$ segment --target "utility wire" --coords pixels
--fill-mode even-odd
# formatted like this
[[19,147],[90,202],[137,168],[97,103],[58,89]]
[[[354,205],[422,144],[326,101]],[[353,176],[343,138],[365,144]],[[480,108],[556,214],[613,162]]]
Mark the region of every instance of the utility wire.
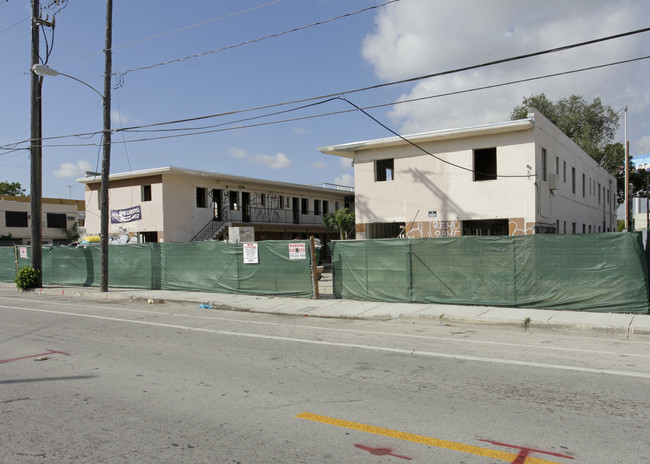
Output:
[[243,109],[208,115],[175,120],[136,126],[125,128],[122,130],[128,130],[189,122],[246,112],[262,110],[286,105],[302,103],[330,98],[345,94],[350,94],[373,90],[390,86],[413,82],[457,73],[524,59],[536,56],[553,53],[605,41],[650,31],[650,27],[647,28],[592,40],[537,52],[517,56],[465,67],[452,69],[436,73],[428,74],[401,80],[364,87],[351,90],[337,92],[318,96]]
[[[335,96],[323,101],[286,110],[227,122],[209,126],[190,128],[168,129],[168,131],[192,130],[196,132],[137,139],[122,142],[124,143],[139,142],[198,135],[284,123],[343,114],[358,111],[354,109],[345,110],[255,124],[243,125],[223,128],[223,126],[264,118],[279,114],[286,113],[315,106],[329,102],[338,98],[340,96]],[[650,59],[650,55],[642,57],[572,70],[489,85],[447,92],[428,96],[368,106],[360,108],[364,110],[374,109],[461,94],[543,79],[603,68],[643,60]],[[83,138],[103,134],[100,131],[86,133],[48,137],[41,140],[53,140],[74,137]],[[29,148],[15,148],[16,146],[32,141],[28,139],[14,143],[1,146],[0,150],[26,150]],[[92,142],[84,144],[67,144],[47,145],[47,147],[67,147],[98,146]],[[147,131],[136,131],[135,129],[145,127],[151,127],[151,125],[133,128],[115,129],[114,132],[126,131],[131,132],[154,132],[163,131],[160,129],[154,129]],[[219,115],[213,115],[208,117],[224,116],[250,110],[243,110],[238,112],[223,113]],[[220,129],[202,130],[218,127]],[[152,126],[163,125],[159,123]]]
[[131,69],[121,72],[114,73],[121,81],[127,73],[135,72],[149,69],[200,57],[228,50],[278,37],[291,33],[299,31],[356,15],[362,13],[380,8],[387,5],[401,1],[402,0],[389,0],[389,1],[353,12],[344,14],[302,26],[250,40],[216,49],[203,52],[151,65]]
[[[453,163],[433,154],[419,145],[406,138],[383,123],[363,109],[344,97],[338,97],[339,100],[346,102],[371,119],[385,129],[414,147],[437,160],[445,164],[476,174],[480,174],[488,176],[492,176],[493,174],[482,172]],[[520,175],[502,175],[494,174],[495,177],[519,178],[530,177],[535,174]]]
[[[277,3],[283,0],[275,0],[270,2],[226,15],[199,23],[183,27],[173,30],[123,44],[118,46],[114,46],[111,50],[116,50],[166,36],[179,32],[229,18]],[[96,52],[70,59],[66,61],[57,63],[58,65],[65,64],[98,55],[104,53],[104,49]]]

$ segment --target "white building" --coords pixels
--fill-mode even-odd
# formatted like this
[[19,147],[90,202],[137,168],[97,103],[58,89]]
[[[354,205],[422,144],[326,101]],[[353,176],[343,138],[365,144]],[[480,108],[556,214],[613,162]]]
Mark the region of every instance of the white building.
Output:
[[[82,232],[84,217],[84,200],[71,200],[51,198],[42,198],[41,206],[42,212],[42,244],[56,244],[70,241],[69,236],[77,231]],[[1,195],[0,200],[0,241],[12,241],[17,244],[31,244],[31,196],[15,196]]]
[[[230,231],[239,235],[244,229],[254,233],[254,240],[307,238],[312,235],[326,241],[331,233],[322,224],[323,215],[354,204],[354,193],[351,187],[331,186],[319,187],[271,181],[172,167],[163,167],[154,169],[112,174],[109,179],[110,234],[112,241],[147,242],[186,242],[196,240],[227,239]],[[86,184],[85,193],[87,212],[86,228],[89,235],[99,235],[101,229],[99,196],[101,180],[98,175],[90,173],[77,181]]]
[[351,143],[319,148],[322,153],[350,158],[354,163],[356,228],[356,238],[386,238],[404,236],[415,238],[472,235],[518,235],[538,233],[596,233],[616,230],[616,180],[539,112],[532,110],[527,119],[507,122]]

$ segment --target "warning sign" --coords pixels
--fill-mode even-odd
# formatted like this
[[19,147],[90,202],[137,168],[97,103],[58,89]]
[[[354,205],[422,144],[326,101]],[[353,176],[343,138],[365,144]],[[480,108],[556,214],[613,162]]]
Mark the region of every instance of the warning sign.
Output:
[[245,264],[255,264],[259,263],[258,244],[256,243],[243,243],[243,258]]
[[289,246],[289,256],[290,260],[302,260],[306,259],[306,243],[290,243]]
[[27,247],[19,247],[20,258],[27,258]]

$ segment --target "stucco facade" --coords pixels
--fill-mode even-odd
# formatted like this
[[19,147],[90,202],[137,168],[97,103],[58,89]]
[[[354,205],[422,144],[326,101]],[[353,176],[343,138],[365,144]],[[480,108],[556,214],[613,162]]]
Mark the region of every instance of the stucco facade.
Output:
[[[111,175],[109,181],[109,208],[112,214],[110,229],[111,240],[146,242],[185,242],[193,240],[226,239],[230,227],[250,227],[254,229],[256,240],[305,238],[309,235],[321,236],[329,233],[322,225],[323,214],[354,204],[352,189],[338,189],[277,182],[173,167],[159,168]],[[100,178],[92,175],[78,180],[86,185],[85,195],[88,212],[86,226],[89,235],[100,234],[100,207],[99,202]],[[215,225],[205,236],[196,237],[205,227]]]
[[616,230],[616,180],[541,114],[535,111],[526,119],[487,125],[366,141],[319,148],[323,153],[351,158],[354,165],[357,238],[385,238],[403,236],[415,238],[469,235],[519,235],[537,233],[594,233]]
[[[42,198],[41,204],[42,214],[41,220],[42,224],[42,244],[54,244],[69,241],[68,235],[64,229],[68,229],[69,233],[74,233],[73,229],[83,227],[85,205],[83,200],[73,200],[50,198]],[[14,196],[2,195],[0,199],[0,237],[4,237],[7,242],[9,235],[14,243],[31,244],[31,196]]]

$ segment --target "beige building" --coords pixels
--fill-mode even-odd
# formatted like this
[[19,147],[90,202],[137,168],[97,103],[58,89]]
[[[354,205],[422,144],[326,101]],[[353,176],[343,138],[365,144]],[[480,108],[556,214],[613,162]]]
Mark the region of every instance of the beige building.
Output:
[[[75,231],[83,232],[83,228],[85,206],[83,200],[72,200],[49,198],[42,198],[42,244],[49,244],[70,243],[70,236],[74,235]],[[0,201],[0,241],[12,241],[18,244],[31,244],[31,196],[14,196],[2,195]]]
[[[308,238],[310,234],[327,241],[331,232],[326,230],[322,223],[323,215],[354,204],[353,188],[329,185],[320,187],[271,181],[172,167],[163,167],[154,169],[112,174],[109,180],[110,236],[112,242],[184,242],[200,240],[227,240],[236,233],[235,241],[253,240]],[[77,181],[85,184],[87,212],[86,228],[89,235],[100,235],[100,212],[99,197],[101,178],[89,172],[87,176]],[[245,237],[249,232],[254,235]]]
[[538,111],[532,111],[526,119],[493,124],[351,143],[319,148],[322,153],[350,158],[354,163],[356,228],[357,238],[386,238],[404,236],[415,238],[469,235],[518,235],[538,233],[592,233],[616,231],[616,180]]

